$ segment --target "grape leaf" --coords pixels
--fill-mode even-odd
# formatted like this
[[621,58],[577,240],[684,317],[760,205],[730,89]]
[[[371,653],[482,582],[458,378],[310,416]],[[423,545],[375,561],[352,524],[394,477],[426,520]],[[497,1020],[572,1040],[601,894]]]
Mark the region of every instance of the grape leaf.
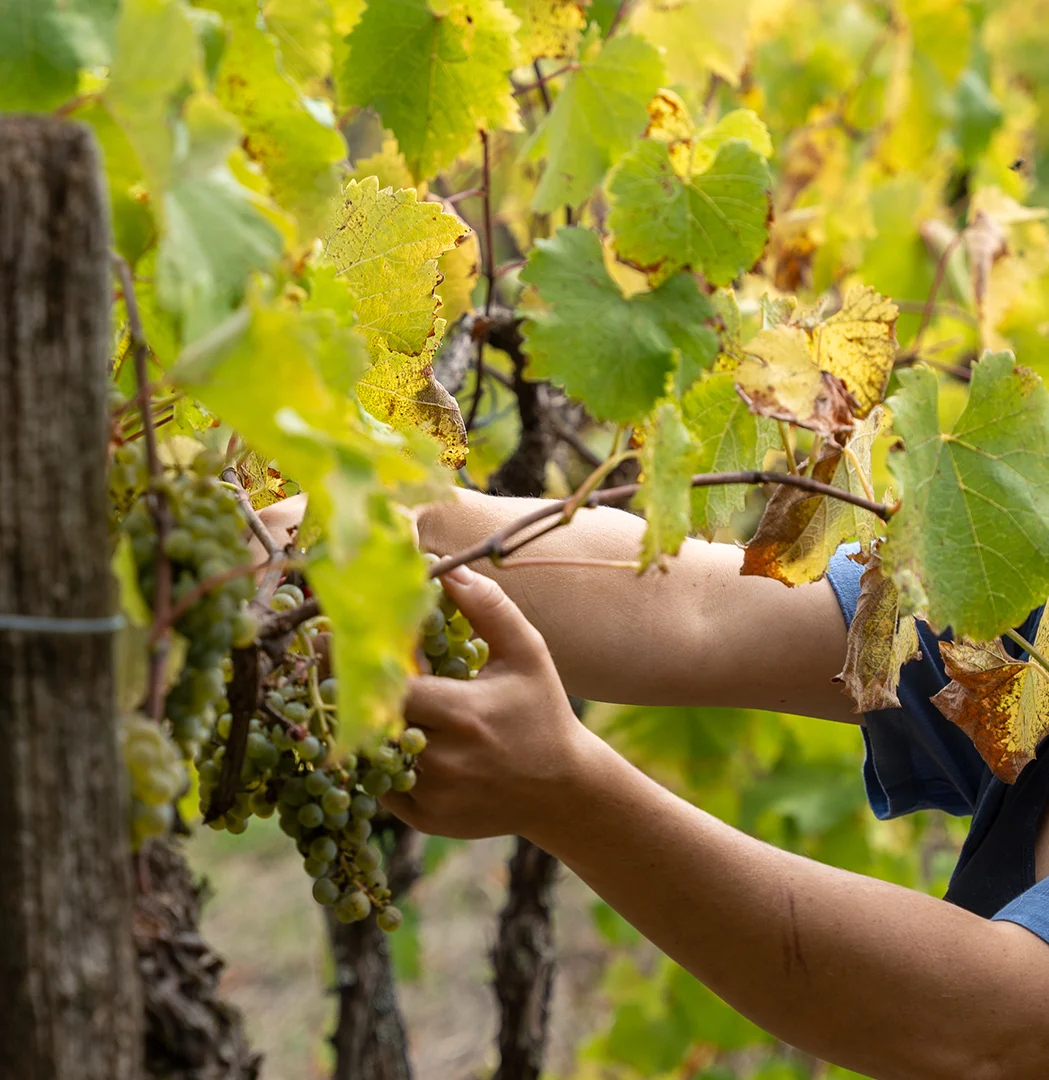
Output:
[[543,306],[532,310],[522,328],[531,371],[539,378],[548,378],[583,400],[595,417],[627,423],[640,421],[664,393],[668,376],[678,364],[698,371],[710,367],[717,354],[717,338],[708,325],[714,311],[689,275],[678,275],[651,292],[625,299],[604,267],[600,239],[587,229],[562,227],[552,239],[538,239],[520,279],[535,287]]
[[548,214],[563,204],[577,206],[588,197],[607,172],[645,128],[647,120],[646,104],[662,82],[663,68],[657,51],[639,36],[619,35],[603,44],[595,26],[584,42],[577,67],[568,77],[553,106],[523,151],[533,158],[545,158],[545,169],[532,201],[534,209]]
[[372,106],[394,133],[413,176],[420,181],[447,167],[474,143],[478,130],[519,129],[519,118],[508,75],[518,62],[515,36],[519,20],[498,0],[371,0],[350,36],[348,57],[337,78],[340,97],[348,105]]
[[326,96],[323,82],[332,70],[332,18],[330,0],[266,0],[263,9],[264,23],[278,46],[282,70],[301,87],[315,96]]
[[424,198],[428,190],[425,182],[415,183],[403,154],[400,150],[396,140],[391,134],[385,133],[380,149],[371,155],[357,160],[345,178],[361,181],[373,176],[377,178],[379,189],[390,187],[396,190],[408,188],[415,186],[420,199]]
[[441,256],[438,262],[438,270],[442,280],[437,287],[437,295],[441,301],[441,316],[450,324],[455,322],[460,316],[473,309],[473,295],[481,267],[481,254],[478,234],[471,230],[460,244]]
[[120,0],[77,0],[76,4],[56,0],[4,0],[0,5],[0,110],[49,111],[76,93],[79,69],[108,65]]
[[183,341],[191,342],[219,324],[241,301],[250,271],[269,267],[280,256],[282,245],[280,234],[253,206],[239,186],[219,175],[177,184],[164,194],[162,204],[166,227],[160,242],[156,267],[157,300],[161,308],[180,317]]
[[683,268],[700,272],[713,284],[726,285],[757,262],[767,243],[771,180],[766,159],[740,138],[723,142],[708,168],[685,179],[678,174],[667,143],[643,138],[624,156],[608,184],[612,205],[609,222],[619,256],[644,268],[657,280]]
[[669,82],[704,86],[712,72],[732,86],[737,86],[747,53],[751,0],[649,0],[638,6],[629,26],[665,51]]
[[[999,641],[979,644],[963,639],[959,642],[940,642],[940,649],[946,670],[952,681],[931,699],[940,711],[968,734],[995,776],[1007,783],[1013,783],[1026,765],[1034,759],[1037,746],[1049,732],[1049,673],[1037,660],[1016,661],[1007,654]],[[1043,616],[1033,645],[1044,657],[1049,651],[1049,619]]]
[[356,299],[357,320],[372,357],[372,366],[356,387],[361,402],[373,415],[402,431],[421,428],[435,436],[445,447],[443,459],[450,467],[459,468],[465,461],[466,431],[457,403],[434,378],[431,361],[445,329],[445,319],[436,319],[440,303],[435,292],[439,283],[438,258],[457,247],[471,232],[457,216],[443,212],[438,203],[418,202],[414,190],[380,189],[375,177],[359,182],[350,180],[330,221],[324,249],[325,257]]
[[843,684],[843,690],[853,699],[856,713],[901,707],[896,691],[902,666],[910,660],[921,655],[915,616],[901,612],[900,596],[895,584],[882,570],[880,554],[873,552],[861,577],[861,586],[855,614],[848,632],[846,657],[843,669],[835,679]]
[[167,0],[126,0],[116,30],[116,40],[109,81],[103,96],[103,104],[120,127],[132,146],[153,192],[158,195],[171,182],[174,154],[174,133],[168,121],[172,95],[188,80],[199,65],[199,48],[196,33],[183,5]]
[[[824,575],[832,555],[842,543],[859,538],[862,549],[868,550],[877,534],[878,518],[872,513],[826,495],[811,493],[799,488],[784,485],[777,487],[767,504],[755,534],[746,546],[741,574],[776,578],[789,586],[815,581]],[[831,443],[825,447],[812,472],[814,479],[857,495],[864,495],[870,488],[871,447],[880,428],[882,413],[880,409],[859,423],[845,450]]]
[[[777,427],[770,419],[753,414],[736,391],[732,372],[713,372],[694,384],[682,399],[683,419],[698,449],[695,472],[732,472],[762,468],[767,453],[779,443]],[[712,539],[715,530],[728,524],[733,514],[745,507],[746,489],[743,485],[722,485],[694,489],[691,496],[693,528],[707,539]]]
[[838,378],[820,370],[812,360],[809,338],[799,326],[781,326],[774,329],[762,331],[743,347],[744,356],[735,372],[736,384],[754,412],[810,429],[826,437],[849,431],[853,426],[853,399]]
[[421,354],[433,332],[438,303],[435,294],[439,279],[437,260],[464,240],[470,230],[457,216],[443,212],[439,203],[418,202],[415,190],[380,189],[376,177],[348,182],[327,226],[323,253],[355,296],[359,327],[370,341],[381,336],[392,350],[409,354]]
[[297,217],[306,238],[323,222],[328,200],[338,192],[335,164],[346,156],[344,140],[334,128],[321,123],[307,107],[295,86],[280,70],[273,43],[258,24],[258,0],[209,0],[208,7],[222,14],[229,38],[215,88],[220,100],[239,120],[245,129],[245,148],[251,158],[263,167],[276,202]]
[[1010,353],[988,353],[974,365],[968,404],[951,429],[941,433],[937,414],[938,382],[935,374],[924,366],[898,372],[901,388],[887,403],[907,453],[891,453],[888,466],[901,484],[902,506],[888,524],[888,542],[881,555],[886,568],[901,587],[916,576],[927,594],[926,616],[936,628],[952,627],[956,636],[986,641],[1022,622],[1049,590],[1049,392],[1035,373],[1016,365]]
[[896,356],[895,326],[898,313],[896,305],[870,288],[864,286],[851,289],[846,296],[841,309],[815,327],[812,333],[814,360],[817,366],[841,379],[858,403],[856,415],[862,419],[883,399]]
[[697,453],[690,441],[688,430],[683,422],[679,405],[671,400],[658,405],[646,427],[646,435],[641,453],[642,484],[635,498],[635,505],[644,512],[647,524],[641,547],[641,569],[645,569],[665,555],[676,555],[688,533],[691,519],[690,506],[691,477],[696,470]]
[[574,56],[579,45],[580,33],[587,24],[586,9],[590,0],[505,0],[508,6],[518,17],[521,23],[518,38],[524,61],[530,62],[543,57],[560,58]]

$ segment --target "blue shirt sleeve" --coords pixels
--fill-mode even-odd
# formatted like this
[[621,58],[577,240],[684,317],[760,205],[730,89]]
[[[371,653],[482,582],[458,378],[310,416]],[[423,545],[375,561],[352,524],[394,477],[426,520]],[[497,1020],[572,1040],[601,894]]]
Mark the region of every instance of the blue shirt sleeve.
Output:
[[1008,921],[1022,926],[1049,943],[1049,879],[1048,877],[1023,893],[991,918],[995,921]]
[[[939,712],[929,699],[948,683],[938,646],[938,639],[925,624],[919,623],[921,658],[910,661],[902,670],[898,692],[901,708],[866,712],[863,730],[866,752],[863,773],[869,803],[878,819],[888,819],[923,809],[938,809],[960,816],[972,813],[988,770],[968,736]],[[841,547],[831,559],[828,576],[848,626],[855,616],[863,568],[847,557],[859,549],[856,544]]]

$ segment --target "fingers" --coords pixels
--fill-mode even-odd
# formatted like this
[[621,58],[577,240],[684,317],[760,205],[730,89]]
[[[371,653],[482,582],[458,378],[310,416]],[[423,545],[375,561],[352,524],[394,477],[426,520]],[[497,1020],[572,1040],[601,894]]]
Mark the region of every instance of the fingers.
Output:
[[428,675],[421,675],[410,679],[408,686],[408,691],[403,710],[406,723],[410,726],[416,726],[430,730],[442,730],[455,725],[456,721],[473,711],[472,706],[474,687],[467,681]]
[[507,659],[526,653],[535,654],[545,648],[542,638],[516,605],[495,581],[461,565],[441,578],[445,589],[472,625],[476,633],[488,643],[493,657]]
[[290,541],[292,532],[300,526],[306,509],[308,495],[303,492],[261,509],[258,513],[260,518],[270,531],[279,546],[283,547]]

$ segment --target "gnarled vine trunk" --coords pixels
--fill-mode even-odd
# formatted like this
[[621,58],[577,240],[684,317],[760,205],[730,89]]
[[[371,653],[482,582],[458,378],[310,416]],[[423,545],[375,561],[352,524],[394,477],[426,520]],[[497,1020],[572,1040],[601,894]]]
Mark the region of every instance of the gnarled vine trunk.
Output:
[[21,1080],[138,1080],[141,1054],[141,1010],[131,931],[132,896],[113,675],[113,633],[104,623],[114,610],[105,492],[106,366],[110,348],[110,264],[107,213],[93,141],[88,130],[45,117],[3,116],[0,120],[0,997],[0,1077]]

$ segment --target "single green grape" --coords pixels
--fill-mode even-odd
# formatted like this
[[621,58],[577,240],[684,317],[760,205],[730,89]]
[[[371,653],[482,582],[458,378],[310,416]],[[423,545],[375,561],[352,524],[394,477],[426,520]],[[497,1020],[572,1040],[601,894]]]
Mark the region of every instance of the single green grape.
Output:
[[310,877],[316,879],[323,877],[328,871],[330,867],[330,861],[321,860],[310,856],[305,859],[303,864],[306,874]]
[[321,681],[319,685],[319,693],[322,702],[328,705],[332,705],[336,704],[338,692],[338,679],[331,677]]
[[276,592],[270,600],[269,607],[276,612],[283,612],[290,611],[299,606],[295,601],[293,597],[286,593]]
[[354,865],[363,872],[367,873],[377,868],[381,863],[381,852],[377,847],[367,842],[358,849],[353,858]]
[[443,656],[449,651],[449,642],[447,636],[443,632],[431,637],[424,637],[422,640],[422,648],[425,655],[432,658]]
[[392,788],[392,779],[389,773],[378,769],[370,769],[365,775],[360,785],[366,793],[377,798],[386,794]]
[[307,705],[300,701],[291,700],[286,702],[283,710],[284,714],[288,720],[296,724],[304,724],[309,718],[310,710]]
[[426,737],[423,731],[416,727],[409,727],[400,735],[399,744],[403,753],[413,756],[420,754],[426,747]]
[[331,878],[327,877],[320,877],[313,883],[312,894],[315,900],[319,903],[326,906],[330,906],[335,903],[339,896],[339,888]]
[[295,585],[290,583],[284,583],[277,588],[274,595],[288,595],[294,602],[293,607],[301,606],[305,601],[305,597],[302,589]]
[[351,805],[351,796],[347,791],[339,787],[331,786],[322,794],[321,803],[324,813],[334,815],[348,810]]
[[297,744],[296,748],[299,756],[303,761],[310,762],[314,762],[322,758],[326,751],[324,744],[314,736],[310,735]]
[[488,662],[490,651],[487,641],[481,638],[473,638],[471,642],[477,655],[476,669],[480,669]]
[[403,916],[400,910],[393,905],[388,905],[385,909],[379,912],[376,918],[376,923],[383,932],[391,933],[397,930],[401,925],[403,921]]
[[470,670],[468,664],[460,658],[456,657],[449,657],[441,662],[437,669],[436,674],[440,676],[454,679],[465,680],[470,678]]
[[393,775],[391,782],[392,790],[401,793],[407,793],[413,789],[417,781],[417,775],[414,769],[406,769]]
[[445,626],[446,620],[443,612],[437,607],[430,612],[423,621],[421,628],[421,632],[423,636],[431,637],[441,633]]
[[258,630],[258,620],[252,612],[246,609],[242,609],[235,614],[232,624],[232,643],[235,648],[247,648],[254,643]]
[[338,854],[338,847],[334,840],[328,836],[321,836],[311,841],[309,848],[310,857],[321,861],[330,862],[334,861]]
[[335,905],[335,912],[336,918],[343,922],[354,922],[361,921],[369,916],[371,909],[371,901],[363,891],[355,890],[342,895]]
[[300,824],[307,829],[317,828],[323,824],[325,815],[323,809],[318,803],[313,802],[309,802],[298,809],[297,817]]
[[306,792],[313,797],[321,797],[332,785],[332,779],[328,774],[321,770],[314,770],[307,775],[304,780]]
[[352,797],[351,808],[351,812],[355,818],[364,819],[369,819],[374,817],[378,809],[376,801],[373,797],[364,793],[357,793]]

